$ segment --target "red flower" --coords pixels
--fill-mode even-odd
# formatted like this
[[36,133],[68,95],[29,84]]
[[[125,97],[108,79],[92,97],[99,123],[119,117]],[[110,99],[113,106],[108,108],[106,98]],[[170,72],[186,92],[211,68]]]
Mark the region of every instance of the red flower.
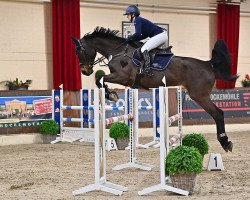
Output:
[[246,74],[245,77],[249,82],[250,80],[250,78],[248,74]]

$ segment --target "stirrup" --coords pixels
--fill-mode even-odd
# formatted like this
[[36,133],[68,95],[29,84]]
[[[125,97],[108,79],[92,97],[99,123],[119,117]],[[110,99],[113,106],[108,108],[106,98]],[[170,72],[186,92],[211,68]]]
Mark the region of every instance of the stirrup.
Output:
[[143,74],[143,68],[141,67],[137,69],[137,74],[141,74],[139,75]]

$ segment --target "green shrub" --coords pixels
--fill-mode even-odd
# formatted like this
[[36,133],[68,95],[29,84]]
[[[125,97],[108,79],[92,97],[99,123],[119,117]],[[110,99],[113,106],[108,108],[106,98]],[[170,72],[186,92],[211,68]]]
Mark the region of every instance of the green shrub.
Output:
[[40,132],[40,133],[45,134],[55,135],[59,133],[59,127],[58,123],[57,123],[53,120],[45,120],[41,123],[43,124],[40,124],[38,128]]
[[171,149],[166,158],[165,163],[166,169],[165,167],[166,173],[166,175],[173,174],[182,174],[197,173],[201,173],[202,171],[202,159],[201,155],[197,149],[193,147],[183,146],[183,145],[173,149]]
[[109,133],[111,138],[117,139],[118,138],[129,138],[129,126],[127,124],[120,122],[116,122],[111,125]]
[[99,79],[106,74],[105,73],[103,70],[97,70],[95,74],[95,79]]
[[202,134],[193,133],[191,134],[185,135],[182,141],[182,145],[192,147],[192,146],[198,149],[200,153],[202,156],[203,158],[204,156],[204,155],[208,153],[209,147],[208,143],[206,139]]

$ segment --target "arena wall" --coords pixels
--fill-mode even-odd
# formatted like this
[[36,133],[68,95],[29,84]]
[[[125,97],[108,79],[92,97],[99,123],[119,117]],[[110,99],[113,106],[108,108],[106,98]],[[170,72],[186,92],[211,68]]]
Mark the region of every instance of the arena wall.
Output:
[[[202,0],[204,1],[192,0],[188,1],[182,0],[168,0],[170,1],[158,0],[136,1],[126,0],[126,2],[114,1],[104,1],[96,0],[86,1],[82,0],[80,9],[81,23],[81,35],[91,31],[97,26],[101,26],[122,31],[122,21],[128,20],[122,15],[127,5],[136,3],[140,5],[142,16],[148,18],[157,23],[165,23],[169,24],[169,44],[173,46],[173,52],[177,55],[194,57],[205,60],[210,59],[211,51],[216,38],[216,15],[215,11],[216,5],[216,0]],[[0,66],[1,68],[0,81],[14,79],[17,77],[21,79],[32,79],[33,81],[30,90],[43,90],[52,89],[53,85],[52,66],[52,34],[51,11],[51,4],[49,0],[40,1],[36,0],[0,0],[0,34],[1,38],[0,43]],[[249,39],[250,31],[250,1],[241,4],[240,33],[239,51],[238,72],[241,76],[236,85],[240,87],[240,81],[247,72],[249,75],[250,55]],[[87,87],[94,88],[94,77],[88,77],[82,76],[82,84],[85,89]],[[0,89],[6,89],[5,84],[1,84]],[[103,69],[108,73],[107,69],[98,67],[95,70]],[[116,85],[110,85],[114,88],[123,88]]]

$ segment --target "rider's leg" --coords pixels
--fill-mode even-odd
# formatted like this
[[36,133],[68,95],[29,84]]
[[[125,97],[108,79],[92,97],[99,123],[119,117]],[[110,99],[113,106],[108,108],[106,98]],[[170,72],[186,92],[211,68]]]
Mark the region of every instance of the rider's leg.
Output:
[[142,46],[141,50],[144,60],[144,70],[148,75],[150,72],[150,57],[148,52],[153,49],[161,45],[162,45],[167,42],[168,36],[166,31],[163,32],[151,38]]
[[148,52],[148,50],[144,50],[144,52],[142,53],[144,61],[144,70],[146,74],[149,74],[150,72],[150,56]]

